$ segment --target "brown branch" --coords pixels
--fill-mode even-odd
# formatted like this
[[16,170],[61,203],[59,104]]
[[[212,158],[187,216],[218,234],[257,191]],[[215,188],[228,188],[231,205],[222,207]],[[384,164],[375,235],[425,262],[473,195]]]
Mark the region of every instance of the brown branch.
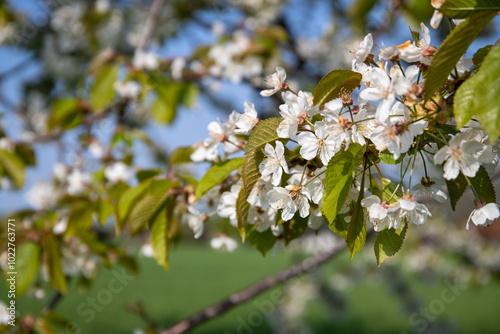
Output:
[[42,312],[43,314],[47,314],[51,312],[59,302],[62,298],[64,296],[60,293],[62,292],[57,291],[46,306],[43,308]]
[[150,10],[140,37],[137,46],[136,51],[144,50],[147,46],[152,36],[157,23],[157,21],[160,15],[161,9],[164,3],[164,0],[154,0],[151,6]]
[[[161,332],[161,334],[180,334],[192,329],[192,328],[226,312],[235,306],[251,299],[255,297],[269,288],[282,283],[290,279],[313,269],[337,255],[347,248],[343,243],[339,243],[328,250],[313,257],[311,257],[281,272],[266,278],[247,288],[232,295],[225,300],[215,305],[211,306],[187,319],[183,320],[167,329]],[[370,230],[367,234],[371,234],[374,230]]]

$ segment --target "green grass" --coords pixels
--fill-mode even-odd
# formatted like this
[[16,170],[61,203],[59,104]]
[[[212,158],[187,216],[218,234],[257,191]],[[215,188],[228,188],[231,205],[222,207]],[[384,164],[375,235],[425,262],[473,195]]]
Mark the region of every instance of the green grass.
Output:
[[[263,257],[256,251],[243,247],[232,254],[214,251],[202,245],[184,245],[171,253],[170,272],[166,272],[151,259],[139,258],[140,270],[120,293],[110,294],[105,291],[114,275],[108,270],[103,268],[92,287],[83,294],[78,293],[74,281],[68,294],[57,306],[55,311],[72,321],[84,333],[131,333],[135,327],[144,327],[144,323],[137,317],[124,309],[124,305],[138,298],[143,300],[150,316],[161,325],[168,326],[216,302],[264,277],[288,267],[292,262],[292,256],[282,252],[275,257],[269,256]],[[346,293],[346,314],[335,315],[318,300],[310,302],[306,311],[305,320],[315,333],[397,333],[419,329],[410,326],[409,316],[405,311],[401,302],[382,282],[389,277],[364,277]],[[498,333],[498,311],[500,307],[500,284],[496,283],[485,287],[467,287],[452,303],[446,304],[443,312],[437,317],[438,321],[444,319],[461,333],[471,333],[481,327],[481,333]],[[272,333],[270,326],[263,318],[257,306],[251,301],[235,308],[223,315],[196,328],[192,333],[214,334],[237,333]],[[438,299],[446,286],[443,281],[426,284],[413,277],[409,277],[411,289],[425,307],[429,307],[433,300]],[[85,304],[88,297],[106,296],[113,296],[108,305],[104,305],[100,312],[95,312],[95,318],[87,322],[89,315],[78,311],[89,309]],[[323,278],[328,278],[331,273],[351,265],[360,259],[348,260],[348,254],[343,254],[340,258],[325,264],[321,271]],[[28,312],[37,314],[47,301],[35,301],[23,295],[18,301],[18,309],[24,314]],[[272,291],[279,294],[281,287],[267,292],[256,300],[269,306]],[[254,320],[262,325],[237,332],[242,323]],[[5,300],[5,285],[0,285],[0,297]],[[374,276],[380,276],[378,271]]]

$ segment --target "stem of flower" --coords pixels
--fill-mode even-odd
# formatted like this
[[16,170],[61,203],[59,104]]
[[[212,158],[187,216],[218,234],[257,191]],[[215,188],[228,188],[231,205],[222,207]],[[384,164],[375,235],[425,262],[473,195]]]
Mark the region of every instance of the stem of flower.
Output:
[[424,169],[425,177],[428,178],[428,175],[426,165],[425,158],[422,152],[422,150],[417,151],[419,152],[422,158],[423,163],[424,167]]

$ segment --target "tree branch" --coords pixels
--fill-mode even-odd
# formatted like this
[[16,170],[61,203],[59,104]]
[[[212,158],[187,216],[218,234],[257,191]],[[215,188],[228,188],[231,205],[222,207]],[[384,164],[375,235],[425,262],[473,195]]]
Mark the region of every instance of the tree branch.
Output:
[[144,50],[147,46],[153,34],[159,16],[163,5],[165,0],[154,0],[151,6],[150,10],[140,37],[137,45],[136,52]]
[[[250,300],[271,287],[284,282],[290,279],[313,269],[337,255],[346,249],[345,244],[339,243],[328,250],[313,257],[311,257],[281,272],[266,278],[247,288],[232,295],[225,300],[215,305],[211,306],[187,319],[183,320],[167,329],[161,332],[161,334],[178,334],[183,333],[204,322],[222,314],[241,303]],[[374,230],[370,230],[367,234],[371,234]]]

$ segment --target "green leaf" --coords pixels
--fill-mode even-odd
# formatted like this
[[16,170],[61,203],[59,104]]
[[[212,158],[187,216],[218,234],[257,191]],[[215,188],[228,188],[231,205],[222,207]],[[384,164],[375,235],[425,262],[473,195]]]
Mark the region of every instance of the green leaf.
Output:
[[154,177],[158,175],[163,171],[157,168],[153,168],[155,169],[150,169],[138,171],[137,174],[137,178],[139,182],[143,182]]
[[247,238],[250,244],[264,256],[268,251],[272,249],[272,248],[276,242],[276,237],[272,233],[270,229],[263,232],[259,232],[255,230],[255,225],[250,225],[246,232]]
[[[361,204],[361,202],[364,197],[364,190],[360,192],[358,198],[353,211],[351,222],[349,223],[346,240],[346,243],[350,251],[350,258],[352,259],[356,253],[362,250],[364,246],[366,239],[366,221],[364,217],[364,210]],[[365,177],[367,173],[363,172],[361,184],[360,189],[364,189]]]
[[351,144],[348,151],[341,150],[330,160],[326,170],[325,181],[326,185],[325,192],[322,202],[322,212],[331,224],[336,218],[338,213],[342,207],[348,194],[353,178],[353,173],[360,164],[365,150],[364,146],[357,144]]
[[496,203],[496,196],[495,189],[493,185],[492,181],[483,165],[481,166],[475,177],[470,179],[471,184],[477,196],[482,199],[487,203]]
[[277,133],[278,126],[283,120],[283,118],[269,118],[264,120],[257,124],[250,134],[246,148],[245,154],[249,155],[248,154],[257,149],[262,147],[268,143],[273,143],[277,140],[287,141],[287,139],[280,138]]
[[464,193],[466,189],[468,184],[467,181],[462,173],[460,173],[458,177],[456,179],[450,180],[446,180],[446,183],[450,200],[451,208],[452,206],[453,211],[455,211],[458,202]]
[[30,285],[33,280],[36,276],[38,268],[39,262],[40,249],[39,245],[31,242],[25,242],[18,248],[16,256],[16,269],[18,273],[16,283],[16,297],[22,296],[27,289]]
[[168,270],[168,246],[169,242],[168,229],[168,221],[166,211],[167,210],[163,209],[156,215],[151,228],[151,237],[154,257],[158,264]]
[[330,229],[338,235],[346,240],[348,231],[349,224],[345,221],[345,217],[349,214],[345,213],[347,214],[338,214],[333,222],[328,225]]
[[339,95],[343,89],[351,91],[361,84],[362,74],[348,70],[333,70],[323,77],[319,82],[315,90],[314,95],[314,104],[320,106],[334,99],[339,97]]
[[13,182],[16,187],[20,189],[23,185],[25,180],[25,168],[23,163],[20,158],[16,155],[7,151],[0,149],[0,164],[4,172]]
[[169,164],[173,166],[174,165],[193,162],[192,161],[190,155],[194,152],[194,148],[190,146],[187,147],[179,147],[172,152],[169,157]]
[[263,161],[264,157],[262,150],[254,150],[246,155],[244,164],[243,164],[241,176],[243,185],[245,189],[246,195],[245,200],[249,196],[255,185],[261,177],[259,169],[259,164]]
[[483,61],[486,56],[490,51],[493,46],[494,45],[487,45],[481,48],[477,51],[476,52],[473,57],[473,61],[474,65],[480,65]]
[[97,207],[96,209],[98,217],[99,222],[101,226],[104,226],[108,218],[114,211],[112,204],[108,201],[102,199],[97,203]]
[[500,5],[499,1],[495,0],[446,0],[438,10],[449,18],[460,19],[466,18],[481,12],[488,11],[500,11]]
[[157,88],[157,98],[153,103],[151,109],[151,117],[159,123],[164,124],[168,124],[172,123],[175,118],[176,114],[177,101],[174,96],[175,92],[168,89],[168,87],[161,86]]
[[27,144],[16,144],[15,149],[15,153],[22,161],[26,166],[35,166],[36,164],[36,157],[33,149]]
[[408,224],[403,224],[403,226],[398,230],[386,228],[379,232],[378,232],[374,247],[376,258],[379,267],[386,259],[396,254],[401,248],[408,228]]
[[296,214],[292,220],[282,223],[283,229],[282,236],[284,240],[286,245],[291,241],[300,237],[307,228],[307,221],[308,221],[307,217],[303,218]]
[[126,221],[130,212],[133,208],[138,202],[146,193],[150,186],[150,182],[145,182],[141,183],[137,186],[132,188],[127,189],[120,198],[117,208],[118,216],[119,221]]
[[67,284],[65,276],[62,269],[60,250],[61,245],[59,241],[55,238],[53,234],[49,233],[45,235],[43,251],[45,264],[46,266],[49,279],[49,283],[63,294],[65,294],[67,290]]
[[391,199],[391,202],[399,200],[403,195],[402,188],[397,186],[399,185],[397,184],[391,180],[386,178],[382,178],[383,196],[383,200],[387,200]]
[[111,102],[114,96],[114,88],[113,86],[116,80],[117,75],[119,71],[120,67],[116,65],[106,65],[100,72],[90,92],[89,97],[90,104],[92,108],[96,111],[100,110],[107,106],[107,104]]
[[389,150],[385,150],[381,152],[380,151],[379,157],[381,161],[387,164],[391,165],[395,165],[400,163],[403,161],[404,157],[407,154],[401,154],[399,158],[398,159],[394,159],[394,154],[388,151]]
[[457,91],[454,103],[454,111],[458,126],[462,126],[471,119],[474,114],[477,114],[479,121],[490,137],[490,139],[493,143],[500,135],[500,47],[494,47],[485,58],[478,72],[459,87]]
[[243,158],[237,158],[229,160],[214,165],[209,169],[200,181],[196,190],[196,199],[198,199],[215,186],[219,185],[221,183],[234,171],[239,168],[243,166],[245,159]]
[[92,224],[94,207],[94,203],[85,201],[81,201],[72,205],[68,220],[68,226],[65,234],[70,235],[76,234],[80,230],[88,230],[91,228]]
[[450,33],[441,46],[434,58],[427,72],[425,87],[425,95],[426,99],[431,98],[434,94],[443,84],[457,63],[466,51],[469,46],[479,35],[489,22],[497,13],[487,12],[469,18],[458,26]]
[[242,186],[239,192],[236,202],[236,211],[238,227],[238,230],[242,239],[242,242],[245,242],[246,236],[246,227],[248,219],[249,209],[250,211],[250,205],[247,201],[248,196],[245,190],[245,186]]
[[84,118],[82,113],[78,109],[78,99],[60,99],[53,102],[52,112],[50,118],[48,122],[48,126],[49,130],[59,127],[67,130],[75,127],[81,124]]

